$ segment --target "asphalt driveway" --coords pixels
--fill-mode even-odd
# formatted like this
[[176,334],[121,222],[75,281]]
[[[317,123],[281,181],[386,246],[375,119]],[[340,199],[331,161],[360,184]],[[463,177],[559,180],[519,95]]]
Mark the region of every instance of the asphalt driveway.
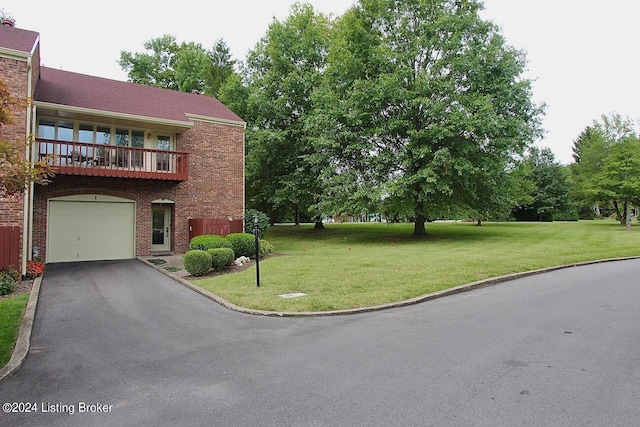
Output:
[[0,425],[107,426],[117,425],[316,426],[432,425],[437,426],[552,425],[556,426],[633,426],[640,417],[640,260],[632,260],[573,268],[525,278],[408,307],[364,314],[323,318],[273,318],[235,313],[184,287],[139,261],[77,263],[50,265],[42,284],[29,355],[23,367],[0,385],[0,404],[9,403],[24,413],[0,413]]

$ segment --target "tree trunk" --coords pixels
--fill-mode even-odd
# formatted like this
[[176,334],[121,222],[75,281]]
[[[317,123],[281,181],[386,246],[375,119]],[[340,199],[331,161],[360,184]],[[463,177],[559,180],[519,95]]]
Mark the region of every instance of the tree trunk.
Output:
[[418,214],[416,217],[414,224],[414,229],[413,236],[416,237],[423,237],[427,235],[425,225],[426,218],[423,214]]
[[295,207],[295,214],[294,212],[295,218],[295,224],[296,226],[300,225],[300,209],[298,204],[296,204]]
[[624,203],[625,213],[625,217],[626,229],[627,231],[631,231],[631,218],[630,207],[630,203],[626,202]]
[[625,217],[620,211],[618,203],[616,200],[613,200],[613,204],[615,209],[615,212],[619,222],[620,222],[620,225],[625,225],[626,218]]
[[476,225],[478,226],[482,226],[482,217],[478,217]]
[[314,230],[324,230],[325,228],[323,224],[322,219],[318,219],[315,221]]

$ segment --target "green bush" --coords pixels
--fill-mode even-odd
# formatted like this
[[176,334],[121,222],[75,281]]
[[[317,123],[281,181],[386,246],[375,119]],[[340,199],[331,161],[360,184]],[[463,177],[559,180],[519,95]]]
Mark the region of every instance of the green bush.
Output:
[[232,233],[228,235],[227,234],[226,239],[231,242],[234,253],[236,258],[243,256],[250,257],[254,255],[256,251],[255,244],[255,239],[254,235],[247,233]]
[[256,214],[258,217],[258,235],[261,240],[263,238],[267,229],[270,225],[270,220],[268,216],[264,213],[254,209],[246,209],[245,212],[245,221],[244,229],[246,233],[250,234],[254,234],[255,220],[254,218]]
[[232,244],[225,237],[218,235],[200,235],[192,238],[190,242],[190,250],[201,250],[206,251],[210,249],[225,247],[228,248],[232,248]]
[[259,254],[261,258],[262,258],[271,254],[274,252],[274,247],[272,244],[265,240],[260,239],[259,242]]
[[18,272],[12,269],[5,270],[0,270],[0,295],[7,295],[13,292],[18,283],[18,276],[19,276]]
[[201,250],[190,250],[184,254],[183,259],[185,268],[191,275],[196,276],[201,276],[207,273],[211,269],[212,261],[211,255],[205,251]]
[[212,268],[217,271],[222,269],[233,264],[235,258],[234,251],[230,248],[214,248],[207,251],[212,258],[211,265]]

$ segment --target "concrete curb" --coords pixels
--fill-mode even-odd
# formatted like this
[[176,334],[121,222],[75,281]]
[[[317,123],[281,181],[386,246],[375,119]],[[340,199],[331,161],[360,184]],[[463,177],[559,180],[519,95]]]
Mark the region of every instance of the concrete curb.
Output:
[[[455,294],[493,285],[520,278],[558,270],[600,263],[640,259],[640,256],[636,256],[590,261],[552,267],[507,275],[475,282],[394,303],[352,309],[320,312],[277,312],[254,310],[237,306],[224,299],[181,278],[138,257],[136,259],[186,287],[231,310],[247,314],[272,317],[318,317],[355,314],[371,312],[412,305]],[[18,337],[10,360],[0,371],[0,383],[12,375],[23,365],[28,353],[35,314],[37,306],[42,278],[42,276],[35,279],[20,327]]]
[[186,287],[231,310],[247,314],[272,317],[318,317],[355,314],[371,312],[412,305],[459,293],[490,286],[508,281],[558,270],[607,262],[622,261],[636,259],[640,259],[640,256],[634,256],[590,261],[568,264],[501,276],[474,282],[397,302],[374,306],[351,309],[319,312],[279,312],[255,310],[237,306],[222,298],[210,292],[195,285],[188,281],[150,263],[139,257],[138,260],[157,270]]
[[0,371],[0,383],[15,372],[21,367],[25,360],[30,346],[30,342],[34,319],[42,280],[42,276],[38,276],[34,281],[31,291],[19,330],[18,337],[10,360]]

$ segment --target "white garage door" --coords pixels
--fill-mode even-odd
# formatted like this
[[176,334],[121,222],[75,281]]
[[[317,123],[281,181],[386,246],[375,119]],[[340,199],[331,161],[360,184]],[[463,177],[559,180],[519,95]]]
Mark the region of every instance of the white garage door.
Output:
[[47,262],[61,262],[124,259],[135,258],[135,203],[130,200],[98,195],[84,195],[49,199],[48,221]]

